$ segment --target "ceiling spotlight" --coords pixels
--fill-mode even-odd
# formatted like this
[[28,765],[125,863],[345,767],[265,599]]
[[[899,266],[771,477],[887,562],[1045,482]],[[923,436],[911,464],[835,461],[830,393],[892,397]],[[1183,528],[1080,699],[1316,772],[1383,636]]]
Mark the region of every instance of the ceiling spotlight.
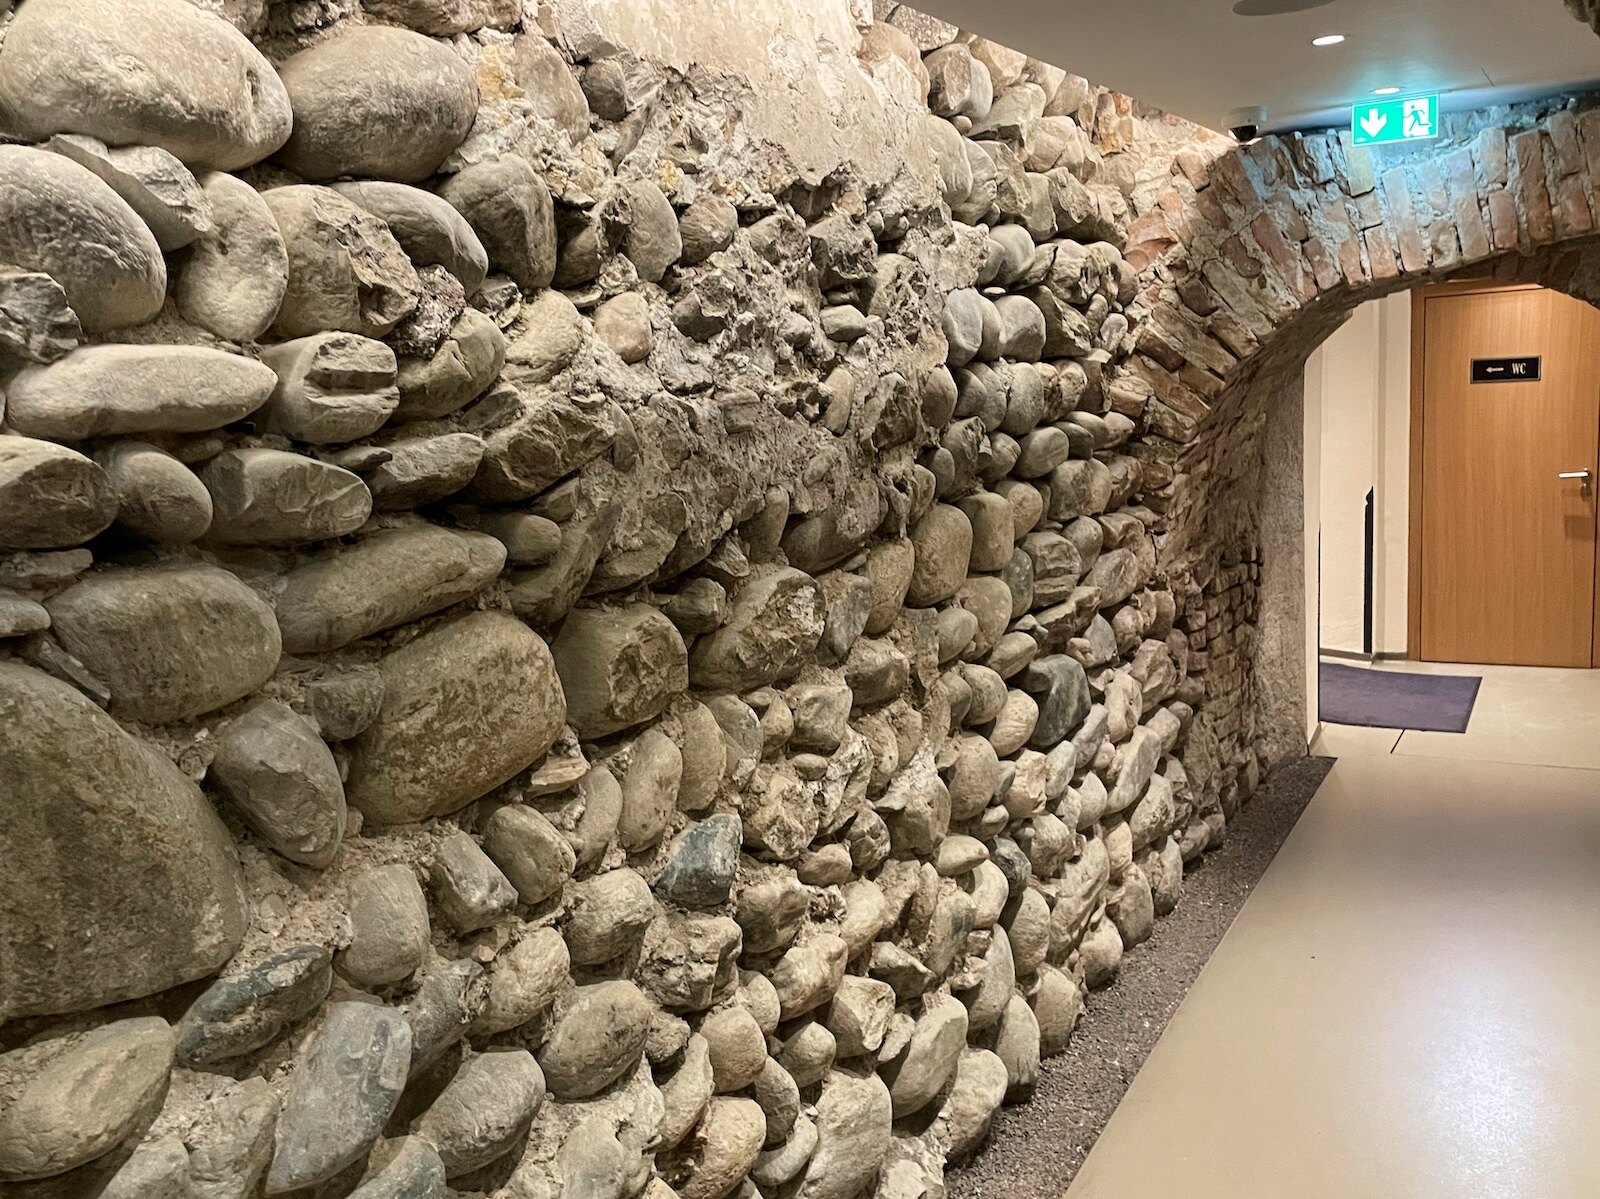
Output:
[[1374,89],[1374,95],[1387,96],[1398,94],[1402,89],[1396,86],[1386,86]]
[[1312,42],[1314,47],[1325,47],[1337,45],[1342,43],[1346,40],[1346,36],[1341,34],[1334,34],[1317,37]]

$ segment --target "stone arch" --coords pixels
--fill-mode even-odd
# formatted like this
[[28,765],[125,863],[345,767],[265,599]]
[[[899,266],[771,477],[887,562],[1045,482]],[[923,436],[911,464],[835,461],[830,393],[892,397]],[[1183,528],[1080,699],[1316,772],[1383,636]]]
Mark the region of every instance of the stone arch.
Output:
[[[1299,429],[1274,434],[1273,409],[1298,384],[1307,357],[1362,303],[1421,284],[1470,275],[1534,282],[1595,302],[1600,292],[1600,105],[1556,100],[1450,118],[1441,141],[1386,159],[1353,144],[1347,133],[1274,136],[1200,162],[1193,154],[1176,156],[1172,181],[1130,226],[1127,257],[1141,272],[1143,319],[1135,322],[1136,349],[1111,393],[1113,406],[1145,424],[1144,453],[1159,477],[1172,476],[1160,542],[1161,564],[1188,601],[1192,643],[1200,652],[1220,644],[1224,669],[1210,671],[1204,720],[1221,744],[1221,760],[1240,760],[1248,733],[1268,762],[1300,752],[1305,685],[1298,648],[1286,629],[1304,618],[1298,566],[1262,561],[1261,544],[1299,480]],[[1280,576],[1252,579],[1262,610],[1248,613],[1259,640],[1226,621],[1220,629],[1206,623],[1246,574]]]

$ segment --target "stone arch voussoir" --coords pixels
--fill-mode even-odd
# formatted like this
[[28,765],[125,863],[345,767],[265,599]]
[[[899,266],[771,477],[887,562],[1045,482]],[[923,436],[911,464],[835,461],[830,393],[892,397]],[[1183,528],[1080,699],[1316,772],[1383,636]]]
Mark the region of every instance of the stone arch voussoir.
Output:
[[[1594,302],[1600,299],[1600,101],[1587,96],[1449,117],[1445,137],[1421,150],[1373,152],[1353,145],[1347,133],[1269,137],[1210,159],[1180,155],[1170,184],[1130,226],[1127,258],[1140,270],[1143,319],[1136,322],[1136,349],[1110,390],[1114,406],[1142,420],[1154,473],[1173,479],[1161,544],[1161,562],[1202,629],[1206,610],[1225,606],[1241,586],[1267,606],[1273,586],[1264,569],[1298,575],[1300,564],[1269,563],[1260,546],[1288,500],[1274,491],[1299,470],[1299,430],[1274,430],[1273,409],[1298,391],[1306,358],[1360,303],[1425,283],[1471,274],[1540,283]],[[1223,647],[1236,663],[1211,664],[1209,687],[1247,689],[1249,701],[1216,705],[1217,713],[1249,713],[1259,727],[1218,730],[1219,739],[1254,740],[1268,760],[1303,750],[1303,677],[1288,665],[1291,638],[1264,616],[1249,623],[1251,642]],[[1286,598],[1300,593],[1281,581]]]

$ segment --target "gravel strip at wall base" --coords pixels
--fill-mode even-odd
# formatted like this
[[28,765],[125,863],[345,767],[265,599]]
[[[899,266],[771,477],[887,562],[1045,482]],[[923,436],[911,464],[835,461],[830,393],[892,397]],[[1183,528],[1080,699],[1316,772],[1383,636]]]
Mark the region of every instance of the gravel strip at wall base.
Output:
[[1152,939],[1125,957],[1117,978],[1109,987],[1091,994],[1067,1052],[1044,1063],[1038,1087],[1030,1103],[1006,1108],[997,1116],[990,1137],[973,1161],[947,1172],[948,1199],[1057,1199],[1064,1195],[1135,1076],[1210,957],[1333,765],[1333,759],[1310,757],[1280,768],[1229,824],[1225,844],[1185,872],[1183,898],[1174,913],[1158,921]]

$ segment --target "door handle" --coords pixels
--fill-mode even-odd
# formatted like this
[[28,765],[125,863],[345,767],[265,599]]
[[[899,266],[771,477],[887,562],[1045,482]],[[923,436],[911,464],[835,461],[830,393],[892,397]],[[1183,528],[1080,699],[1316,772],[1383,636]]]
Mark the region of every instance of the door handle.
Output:
[[1567,480],[1576,479],[1581,481],[1580,495],[1586,497],[1590,494],[1591,471],[1587,470],[1562,472],[1558,475],[1558,479]]

